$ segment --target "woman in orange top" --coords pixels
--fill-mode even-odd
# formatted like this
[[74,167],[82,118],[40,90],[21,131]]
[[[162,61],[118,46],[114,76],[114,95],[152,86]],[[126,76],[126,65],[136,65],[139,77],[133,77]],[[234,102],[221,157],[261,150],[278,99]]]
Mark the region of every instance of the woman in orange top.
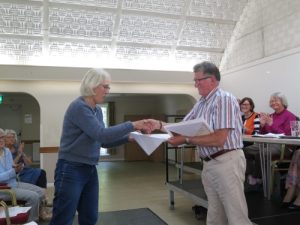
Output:
[[252,99],[248,97],[244,97],[240,102],[240,106],[242,114],[243,113],[242,117],[243,125],[243,133],[247,135],[252,135],[258,133],[259,133],[260,127],[260,123],[259,114],[253,111],[255,106],[254,103]]

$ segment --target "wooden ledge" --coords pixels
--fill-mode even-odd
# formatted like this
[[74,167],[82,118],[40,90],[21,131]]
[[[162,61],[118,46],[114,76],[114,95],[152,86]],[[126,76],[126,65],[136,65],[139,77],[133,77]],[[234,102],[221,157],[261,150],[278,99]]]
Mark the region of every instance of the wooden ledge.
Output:
[[59,149],[59,147],[40,147],[40,153],[58,153]]

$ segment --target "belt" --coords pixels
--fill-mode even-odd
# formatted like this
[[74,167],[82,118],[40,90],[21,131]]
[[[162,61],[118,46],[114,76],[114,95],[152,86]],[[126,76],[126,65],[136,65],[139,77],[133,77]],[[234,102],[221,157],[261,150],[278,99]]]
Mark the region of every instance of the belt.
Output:
[[219,156],[229,152],[231,151],[238,150],[236,149],[224,149],[222,150],[221,150],[207,157],[203,158],[204,161],[211,161],[209,160],[214,159]]

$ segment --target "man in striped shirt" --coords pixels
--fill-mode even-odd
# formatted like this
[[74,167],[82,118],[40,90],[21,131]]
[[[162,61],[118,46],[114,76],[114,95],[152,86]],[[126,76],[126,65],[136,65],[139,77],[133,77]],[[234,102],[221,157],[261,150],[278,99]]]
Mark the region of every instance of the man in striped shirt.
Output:
[[239,105],[236,98],[231,94],[223,90],[219,87],[220,77],[219,69],[212,63],[208,62],[203,62],[194,66],[194,78],[195,86],[201,96],[200,100],[196,103],[191,111],[184,118],[185,121],[203,117],[214,131],[207,135],[188,137],[178,135],[170,138],[168,142],[175,146],[186,143],[196,145],[200,156],[203,160],[204,164],[202,174],[202,181],[208,200],[208,204],[207,225],[248,225],[252,224],[248,217],[248,210],[244,193],[244,186],[246,163],[244,154],[242,150],[242,123]]

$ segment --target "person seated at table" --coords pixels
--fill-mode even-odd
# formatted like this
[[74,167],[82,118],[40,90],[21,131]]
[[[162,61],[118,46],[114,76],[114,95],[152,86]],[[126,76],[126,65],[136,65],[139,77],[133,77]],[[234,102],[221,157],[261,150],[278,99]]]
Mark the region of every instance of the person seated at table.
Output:
[[[255,112],[254,111],[255,106],[253,101],[250,97],[246,97],[240,100],[240,108],[242,113],[243,129],[243,134],[247,135],[251,135],[259,133],[260,129],[260,123],[259,114]],[[251,142],[243,142],[244,146],[244,147],[254,144]]]
[[[290,125],[290,121],[296,120],[296,116],[294,114],[287,110],[288,104],[287,98],[281,92],[276,92],[271,95],[269,103],[270,107],[275,111],[271,114],[265,113],[260,113],[260,133],[263,134],[269,133],[280,134],[291,135]],[[247,167],[246,171],[247,179],[248,184],[253,186],[256,190],[262,182],[261,177],[261,173],[259,148],[258,144],[254,144],[244,148],[244,152],[247,160]],[[268,150],[271,151],[272,157],[275,157],[280,155],[281,144],[270,144]]]
[[[25,206],[31,207],[29,217],[29,221],[38,221],[40,217],[40,219],[44,220],[48,220],[51,218],[51,214],[47,212],[45,207],[41,204],[45,197],[43,189],[37,186],[28,183],[20,182],[16,180],[18,174],[23,168],[23,164],[14,164],[13,161],[12,155],[9,149],[5,145],[5,134],[4,130],[0,128],[0,183],[5,184],[9,187],[13,189],[16,195],[16,199],[19,200],[26,201]],[[11,200],[10,196],[4,192],[0,192],[0,199],[7,201]]]
[[[5,145],[11,152],[13,157],[14,163],[15,164],[22,164],[24,165],[23,169],[18,175],[19,180],[26,183],[30,183],[38,186],[44,189],[44,190],[46,194],[47,182],[46,171],[42,169],[38,168],[35,168],[31,167],[32,163],[32,161],[30,157],[25,154],[24,149],[24,143],[22,143],[18,144],[17,135],[15,131],[11,129],[6,129],[5,132]],[[49,205],[51,205],[46,202],[44,203]]]
[[285,183],[285,187],[287,190],[282,203],[281,207],[283,208],[287,208],[291,210],[293,210],[300,211],[300,193],[299,195],[300,187],[300,148],[293,153],[293,154],[289,167]]
[[243,125],[243,134],[249,135],[253,135],[254,134],[259,133],[260,129],[260,123],[259,114],[255,112],[254,111],[255,106],[253,100],[249,97],[244,97],[240,102],[241,113],[242,111],[243,113],[242,117]]

